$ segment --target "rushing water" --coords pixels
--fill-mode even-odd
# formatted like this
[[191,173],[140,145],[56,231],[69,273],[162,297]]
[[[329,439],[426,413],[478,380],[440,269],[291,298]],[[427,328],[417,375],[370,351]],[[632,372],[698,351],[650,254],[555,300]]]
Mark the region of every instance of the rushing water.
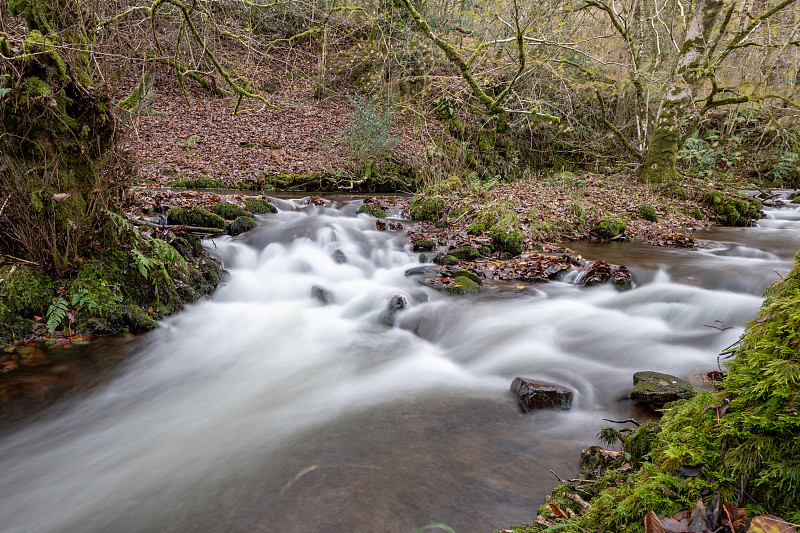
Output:
[[[581,254],[630,266],[639,287],[621,294],[608,287],[580,288],[563,283],[510,285],[501,291],[485,290],[473,297],[449,297],[423,287],[403,274],[415,261],[400,233],[375,231],[372,219],[353,216],[356,205],[298,209],[300,202],[281,202],[283,209],[242,241],[223,238],[209,245],[231,273],[212,299],[195,304],[132,344],[129,360],[109,383],[62,404],[0,436],[0,532],[409,532],[440,521],[460,532],[494,531],[508,524],[530,522],[555,480],[549,469],[566,478],[574,475],[579,450],[591,444],[604,418],[628,418],[634,410],[623,398],[630,389],[632,372],[649,369],[687,376],[716,369],[718,353],[737,339],[743,323],[754,316],[767,284],[789,270],[793,254],[800,246],[800,212],[797,205],[770,211],[758,228],[716,230],[699,236],[715,242],[698,252],[631,245],[578,245]],[[566,385],[576,392],[571,411],[522,414],[507,389],[517,375]],[[410,301],[390,329],[378,324],[388,300],[398,293]],[[313,286],[325,288],[334,302],[325,306],[311,296]],[[347,262],[337,262],[335,250],[343,252]]]

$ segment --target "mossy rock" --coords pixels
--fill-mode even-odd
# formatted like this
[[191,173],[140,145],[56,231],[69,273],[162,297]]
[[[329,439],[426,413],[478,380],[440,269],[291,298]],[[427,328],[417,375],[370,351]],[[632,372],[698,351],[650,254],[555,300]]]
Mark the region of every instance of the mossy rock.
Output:
[[675,376],[651,371],[642,371],[634,374],[633,378],[634,386],[629,395],[630,399],[642,402],[652,407],[661,407],[667,403],[683,399],[691,398],[695,393],[694,387],[688,382]]
[[244,206],[251,214],[258,214],[277,213],[277,208],[272,203],[267,200],[258,198],[245,198]]
[[183,207],[175,206],[170,209],[168,213],[168,222],[169,224],[222,229],[226,228],[225,220],[218,215],[198,207],[187,209]]
[[451,284],[444,286],[444,290],[452,294],[463,294],[477,292],[479,289],[479,283],[466,276],[456,276]]
[[249,216],[240,216],[235,219],[231,225],[229,233],[233,236],[236,236],[251,230],[258,226],[257,221]]
[[445,211],[446,203],[445,199],[439,196],[432,196],[428,197],[419,197],[412,200],[410,207],[410,215],[413,220],[436,222],[443,218]]
[[457,248],[451,249],[448,254],[457,258],[460,260],[469,260],[479,258],[481,254],[471,246],[463,246]]
[[606,239],[610,239],[619,235],[626,230],[626,225],[624,221],[614,218],[604,218],[599,221],[592,230],[593,234],[600,238]]
[[211,211],[223,218],[227,220],[234,220],[239,217],[245,217],[249,215],[244,209],[234,204],[227,202],[218,202],[211,207]]
[[478,252],[481,256],[486,257],[492,254],[494,250],[491,246],[487,245],[482,245],[478,247]]
[[473,272],[465,269],[462,269],[455,272],[454,276],[455,278],[464,277],[468,278],[476,283],[481,284],[481,280],[479,276]]
[[659,219],[656,210],[652,206],[648,205],[642,205],[639,210],[639,217],[644,220],[651,222],[655,222]]
[[385,218],[386,215],[383,209],[376,205],[372,204],[363,204],[357,209],[357,214],[361,214],[364,213],[376,218]]
[[433,251],[435,247],[434,241],[425,239],[421,239],[413,242],[413,251],[416,252],[426,251],[427,252]]
[[719,222],[732,226],[746,226],[752,220],[756,220],[761,218],[761,210],[762,204],[758,199],[747,197],[736,197],[717,191],[708,191],[703,194],[702,201],[710,207]]
[[435,256],[432,262],[436,264],[444,266],[448,266],[457,265],[459,262],[458,258],[451,255],[440,253]]
[[512,212],[508,212],[501,217],[489,230],[490,236],[500,250],[513,256],[520,255],[524,250],[524,237],[522,233],[516,226],[516,215]]

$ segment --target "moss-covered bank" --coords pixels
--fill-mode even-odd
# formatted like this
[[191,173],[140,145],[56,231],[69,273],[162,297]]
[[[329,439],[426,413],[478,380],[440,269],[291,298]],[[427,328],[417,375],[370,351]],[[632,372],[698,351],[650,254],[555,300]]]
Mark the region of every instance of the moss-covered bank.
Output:
[[66,335],[108,335],[123,332],[148,330],[155,327],[158,319],[180,310],[183,306],[213,292],[220,280],[223,271],[218,261],[208,256],[198,238],[191,235],[179,235],[168,231],[158,234],[141,234],[118,217],[117,222],[122,224],[119,246],[112,251],[97,251],[81,261],[80,267],[69,275],[58,278],[46,272],[23,265],[6,264],[0,267],[0,277],[4,296],[0,301],[0,344],[4,345],[19,339],[37,340]]
[[[624,451],[606,464],[605,473],[579,488],[566,483],[556,489],[550,502],[562,509],[568,507],[577,514],[577,518],[557,520],[566,524],[564,531],[643,531],[643,519],[649,510],[661,517],[692,509],[701,498],[708,507],[713,497],[746,508],[751,514],[772,513],[792,523],[800,522],[800,360],[800,257],[798,252],[793,270],[787,277],[770,286],[758,318],[751,323],[735,349],[735,358],[727,364],[728,372],[717,391],[699,393],[692,399],[668,404],[666,413],[659,423],[646,423],[623,439]],[[581,506],[563,495],[579,491],[592,507],[581,516]],[[511,528],[520,533],[547,529],[543,524]],[[547,505],[540,510],[544,516],[552,513]]]

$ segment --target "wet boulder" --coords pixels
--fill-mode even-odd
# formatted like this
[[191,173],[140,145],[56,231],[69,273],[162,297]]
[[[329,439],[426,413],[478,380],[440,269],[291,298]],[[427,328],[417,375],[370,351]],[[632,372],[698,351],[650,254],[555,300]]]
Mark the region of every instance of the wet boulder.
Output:
[[343,264],[348,262],[347,258],[343,251],[339,249],[335,249],[331,254],[331,258],[338,264]]
[[694,387],[687,381],[672,375],[650,371],[642,371],[634,374],[633,379],[634,387],[629,395],[630,399],[644,403],[653,408],[663,407],[666,403],[692,397],[695,393]]
[[251,230],[257,226],[257,222],[252,218],[248,216],[238,216],[233,222],[230,227],[229,232],[231,236],[236,236]]
[[414,267],[410,268],[405,271],[405,277],[418,276],[426,276],[435,275],[439,272],[438,267],[428,266],[422,266],[418,267]]
[[593,263],[585,267],[579,274],[576,283],[588,286],[611,283],[620,291],[630,290],[634,286],[632,277],[630,271],[623,265],[614,265],[602,260]]
[[331,293],[326,289],[319,286],[314,285],[311,289],[311,294],[312,298],[319,301],[324,305],[328,305],[333,303],[333,297]]
[[396,314],[407,306],[407,299],[401,295],[395,295],[390,298],[384,311],[380,315],[378,319],[379,324],[389,328],[393,327]]
[[533,410],[554,408],[563,409],[570,409],[573,397],[573,392],[566,388],[558,385],[533,381],[520,377],[516,377],[511,384],[510,391],[514,394],[518,401],[520,406],[525,413]]

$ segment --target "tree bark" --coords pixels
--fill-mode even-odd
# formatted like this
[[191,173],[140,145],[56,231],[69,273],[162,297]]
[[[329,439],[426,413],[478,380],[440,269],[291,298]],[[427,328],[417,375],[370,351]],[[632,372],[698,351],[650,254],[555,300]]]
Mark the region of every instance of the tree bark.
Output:
[[641,171],[641,179],[646,182],[658,182],[671,180],[677,177],[676,162],[682,136],[682,127],[692,114],[694,97],[701,84],[711,76],[708,63],[707,46],[715,29],[715,25],[724,6],[724,0],[699,0],[687,30],[674,73],[662,99]]

